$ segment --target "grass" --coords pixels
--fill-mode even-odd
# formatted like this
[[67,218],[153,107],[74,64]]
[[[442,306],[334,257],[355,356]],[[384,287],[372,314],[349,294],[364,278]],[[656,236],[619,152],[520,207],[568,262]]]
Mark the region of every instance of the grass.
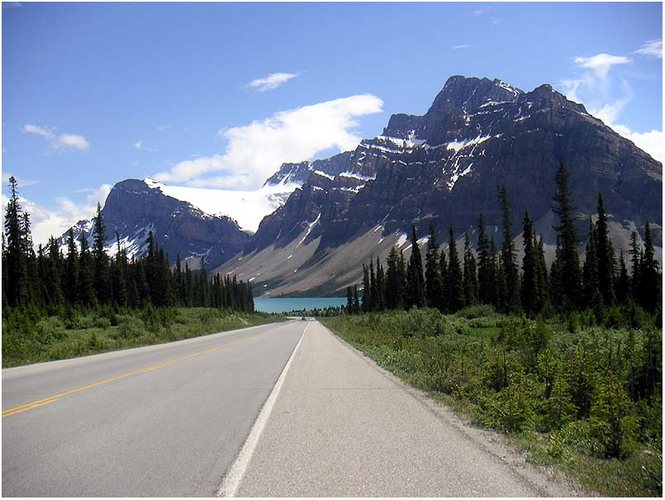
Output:
[[552,466],[586,489],[607,496],[662,496],[662,407],[660,382],[662,370],[660,331],[652,328],[602,328],[532,320],[498,315],[490,309],[474,308],[447,317],[433,310],[392,311],[321,319],[331,330],[407,383],[425,391],[477,425],[503,432],[513,444],[527,452],[528,460],[536,464]]
[[208,308],[188,308],[156,309],[151,307],[141,310],[124,310],[117,313],[109,310],[89,311],[41,317],[20,312],[9,312],[3,319],[3,347],[2,364],[3,368],[41,362],[72,358],[110,351],[170,342],[220,332],[285,320],[284,316],[269,315],[264,313],[246,313]]

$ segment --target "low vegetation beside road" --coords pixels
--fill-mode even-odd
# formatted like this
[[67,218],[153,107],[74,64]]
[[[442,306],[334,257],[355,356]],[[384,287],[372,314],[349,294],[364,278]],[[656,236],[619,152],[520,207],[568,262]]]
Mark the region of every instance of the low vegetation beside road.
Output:
[[2,329],[2,368],[40,362],[70,358],[121,349],[175,341],[197,336],[284,320],[283,316],[270,315],[263,313],[250,313],[214,308],[159,308],[148,306],[142,309],[113,310],[110,306],[87,310],[65,309],[58,315],[48,315],[35,308],[10,309],[3,314]]
[[595,326],[581,313],[561,322],[495,314],[491,307],[478,306],[463,310],[454,315],[444,315],[434,309],[417,309],[324,318],[323,322],[337,334],[407,382],[430,393],[469,416],[475,423],[507,433],[528,452],[531,461],[546,464],[556,464],[586,487],[611,496],[662,496],[662,402],[661,393],[662,359],[661,331],[648,319],[631,327],[612,328]]

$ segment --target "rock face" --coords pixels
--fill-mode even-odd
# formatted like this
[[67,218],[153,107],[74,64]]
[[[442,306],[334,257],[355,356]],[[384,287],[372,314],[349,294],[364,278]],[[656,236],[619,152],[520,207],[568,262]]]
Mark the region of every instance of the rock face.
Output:
[[[220,265],[243,248],[251,236],[239,229],[236,222],[229,217],[211,216],[195,208],[190,204],[165,195],[158,189],[151,188],[142,180],[129,179],[118,183],[113,187],[106,200],[102,213],[106,228],[106,234],[109,253],[114,253],[116,249],[116,233],[120,237],[122,246],[126,248],[130,255],[142,255],[147,249],[148,234],[152,230],[155,241],[168,255],[172,264],[179,253],[183,260],[188,258],[198,260],[201,256],[205,257],[207,266],[212,267]],[[84,230],[92,244],[92,221],[81,221],[74,229],[77,237]],[[61,246],[67,236],[62,235]],[[197,267],[198,261],[191,264]]]
[[261,248],[276,241],[283,244],[317,218],[316,228],[310,232],[309,239],[322,235],[321,249],[336,246],[355,237],[374,224],[382,223],[384,235],[400,230],[407,233],[412,223],[424,235],[431,219],[444,231],[452,223],[458,232],[474,227],[481,211],[489,225],[501,223],[497,195],[499,186],[506,185],[511,199],[514,226],[518,229],[525,209],[537,220],[548,214],[555,189],[554,174],[561,161],[571,172],[570,184],[579,215],[595,214],[598,192],[603,192],[607,208],[616,222],[631,221],[642,225],[646,219],[661,224],[661,164],[587,113],[583,106],[570,101],[546,84],[526,93],[501,81],[456,76],[449,79],[424,116],[398,114],[392,116],[382,135],[362,142],[348,158],[347,169],[331,178],[313,175],[293,194],[282,208],[264,219],[248,249]]
[[[581,238],[586,238],[588,216],[595,213],[598,193],[602,192],[614,227],[643,231],[645,219],[655,224],[655,241],[660,247],[662,165],[588,113],[582,105],[570,101],[546,84],[526,93],[502,81],[454,76],[449,79],[424,116],[393,114],[381,136],[362,142],[353,152],[336,157],[339,162],[337,173],[324,174],[313,172],[277,211],[263,219],[257,232],[245,248],[245,260],[241,268],[247,280],[252,273],[252,254],[268,249],[287,248],[295,238],[302,238],[304,246],[316,241],[316,249],[306,265],[292,272],[303,274],[303,267],[315,273],[337,249],[380,227],[380,243],[390,236],[408,233],[413,223],[424,237],[431,221],[435,222],[442,238],[452,223],[458,235],[466,231],[473,234],[480,212],[490,227],[500,225],[498,190],[503,184],[507,187],[511,203],[514,232],[519,234],[523,215],[527,209],[547,243],[555,244],[551,203],[555,188],[555,172],[561,161],[568,167]],[[287,290],[282,286],[290,280],[275,278],[266,289]],[[220,271],[228,272],[231,262]],[[304,281],[300,291],[309,286]],[[258,285],[262,277],[254,276]]]

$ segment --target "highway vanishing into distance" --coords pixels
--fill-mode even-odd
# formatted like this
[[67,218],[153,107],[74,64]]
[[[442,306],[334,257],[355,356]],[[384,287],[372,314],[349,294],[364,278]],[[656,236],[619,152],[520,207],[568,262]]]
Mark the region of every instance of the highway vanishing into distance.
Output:
[[3,370],[2,496],[547,496],[568,496],[580,493],[529,466],[520,455],[504,446],[494,435],[465,425],[445,408],[398,381],[314,321],[288,321],[160,345]]

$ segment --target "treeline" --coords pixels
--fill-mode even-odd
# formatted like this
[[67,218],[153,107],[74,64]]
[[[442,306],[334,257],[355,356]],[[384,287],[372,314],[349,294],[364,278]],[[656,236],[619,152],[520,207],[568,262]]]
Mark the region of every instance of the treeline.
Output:
[[46,249],[40,244],[35,254],[32,240],[29,215],[20,205],[15,177],[10,177],[10,198],[6,210],[2,243],[2,294],[3,308],[36,308],[56,315],[66,309],[108,307],[117,308],[172,307],[211,307],[253,312],[254,306],[251,284],[233,278],[216,275],[210,279],[201,260],[201,269],[191,270],[186,262],[183,268],[179,255],[174,268],[170,268],[168,257],[156,243],[151,231],[148,237],[146,254],[139,258],[128,256],[117,235],[117,251],[113,257],[106,253],[105,225],[99,204],[92,229],[93,243],[91,249],[84,231],[77,242],[71,228],[66,243],[66,253],[62,251],[56,239],[51,237]]
[[614,314],[620,316],[616,305],[637,306],[652,314],[660,314],[661,294],[661,277],[647,220],[645,227],[644,246],[640,245],[636,231],[632,233],[628,265],[622,251],[617,258],[608,234],[608,220],[602,193],[598,197],[596,222],[589,220],[590,232],[582,265],[577,250],[578,239],[574,225],[572,199],[568,184],[568,171],[562,163],[556,173],[557,191],[553,199],[553,210],[560,222],[555,228],[557,237],[555,258],[549,269],[546,264],[542,237],[538,236],[528,212],[524,213],[522,226],[524,256],[520,266],[517,261],[508,195],[505,187],[500,188],[499,197],[502,214],[502,245],[498,249],[492,236],[488,236],[481,213],[478,222],[478,243],[475,252],[466,233],[463,253],[458,253],[453,226],[449,229],[448,251],[437,243],[435,225],[431,224],[425,253],[424,264],[414,226],[412,230],[410,259],[407,263],[402,252],[393,247],[388,255],[385,270],[378,258],[363,267],[363,286],[361,299],[356,285],[347,289],[347,312],[353,313],[417,307],[432,307],[446,313],[454,312],[471,305],[488,304],[505,313],[525,313],[531,316],[540,314],[567,313],[590,309],[600,321]]

